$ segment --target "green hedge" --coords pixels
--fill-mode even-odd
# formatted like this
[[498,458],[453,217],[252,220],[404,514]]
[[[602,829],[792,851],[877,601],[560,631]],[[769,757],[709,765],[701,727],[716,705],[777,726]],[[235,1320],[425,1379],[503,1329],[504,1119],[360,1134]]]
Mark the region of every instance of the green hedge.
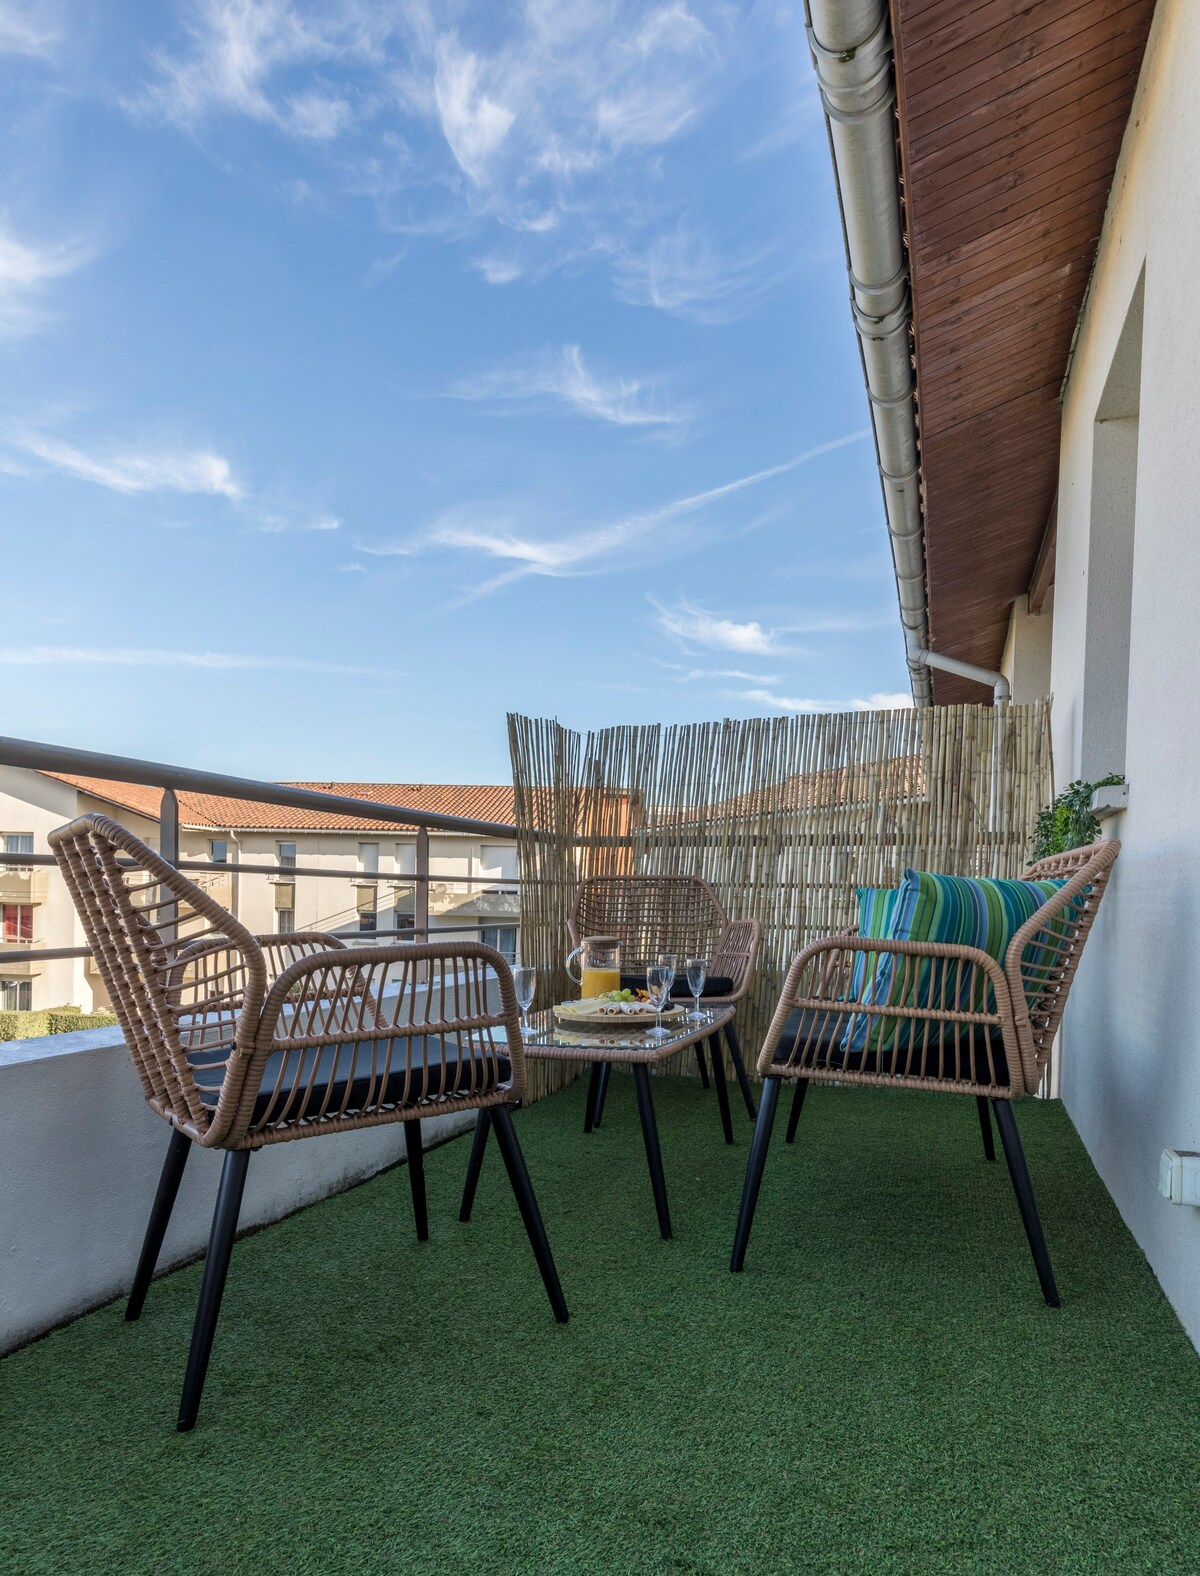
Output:
[[73,1005],[64,1005],[51,1008],[29,1011],[0,1011],[0,1042],[39,1037],[80,1030],[115,1026],[118,1020],[115,1015],[106,1012],[88,1013]]
[[68,1032],[115,1026],[119,1020],[114,1014],[105,1012],[84,1013],[79,1009],[74,1007],[56,1011],[52,1010],[47,1013],[48,1022],[47,1033],[51,1035]]

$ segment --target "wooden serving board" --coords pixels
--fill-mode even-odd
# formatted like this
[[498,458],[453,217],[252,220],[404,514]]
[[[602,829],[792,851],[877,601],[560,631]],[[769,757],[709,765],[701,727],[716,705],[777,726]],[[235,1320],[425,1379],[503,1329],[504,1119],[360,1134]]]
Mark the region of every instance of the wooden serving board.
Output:
[[648,1007],[642,1010],[617,1013],[589,1012],[585,1003],[563,1003],[553,1009],[556,1020],[562,1024],[583,1027],[618,1029],[653,1026],[660,1016],[664,1024],[684,1016],[684,1007],[674,1003],[665,1007],[660,1015]]

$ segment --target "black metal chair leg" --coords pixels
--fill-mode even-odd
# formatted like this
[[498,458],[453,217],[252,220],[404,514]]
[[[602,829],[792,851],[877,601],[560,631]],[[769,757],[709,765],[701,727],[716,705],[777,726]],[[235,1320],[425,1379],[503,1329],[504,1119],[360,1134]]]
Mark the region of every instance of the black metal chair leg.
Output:
[[491,1124],[495,1129],[497,1140],[547,1294],[557,1321],[567,1323],[568,1312],[558,1275],[528,1172],[512,1120],[511,1109],[502,1105],[491,1108]]
[[723,1055],[719,1044],[714,1044],[712,1048],[711,1065],[725,1141],[728,1146],[734,1143],[727,1082]]
[[172,1129],[170,1138],[124,1316],[126,1321],[133,1322],[139,1318],[165,1236],[186,1163],[192,1147],[192,1140],[176,1129]]
[[1007,1100],[994,1099],[992,1103],[1015,1193],[1044,1298],[1048,1306],[1057,1307],[1060,1302],[1032,1185],[1011,1103]]
[[785,1140],[789,1145],[794,1143],[795,1136],[806,1096],[809,1081],[805,1079],[797,1079]]
[[590,1133],[596,1124],[596,1115],[597,1097],[600,1085],[602,1063],[597,1061],[592,1063],[585,1103],[584,1124],[584,1134]]
[[994,1162],[996,1157],[987,1097],[979,1096],[977,1100],[977,1106],[985,1157],[990,1162]]
[[741,1051],[733,1019],[731,1017],[724,1027],[724,1031],[734,1069],[743,1097],[749,1118],[753,1123],[757,1117],[757,1111],[751,1086]]
[[404,1121],[407,1161],[417,1237],[417,1241],[427,1241],[429,1234],[426,1190],[420,1118]]
[[660,1231],[663,1240],[671,1240],[672,1233],[661,1153],[648,1067],[642,1063],[635,1063],[632,1068],[641,1124]]
[[478,1112],[459,1214],[459,1222],[468,1223],[471,1218],[473,1204],[487,1143],[490,1126],[490,1118],[488,1109],[482,1109]]
[[697,1042],[695,1046],[695,1055],[700,1078],[703,1089],[707,1090],[710,1085],[707,1062],[704,1050],[704,1042]]
[[204,1385],[229,1265],[251,1150],[226,1151],[212,1224],[193,1330],[177,1425],[178,1431],[190,1431],[195,1425]]
[[606,1101],[611,1069],[611,1063],[606,1062],[601,1064],[596,1096],[593,1124],[593,1128],[599,1128],[602,1122]]
[[742,1271],[762,1179],[780,1092],[781,1079],[768,1076],[764,1081],[756,1126],[749,1157],[731,1257],[730,1268],[733,1273]]

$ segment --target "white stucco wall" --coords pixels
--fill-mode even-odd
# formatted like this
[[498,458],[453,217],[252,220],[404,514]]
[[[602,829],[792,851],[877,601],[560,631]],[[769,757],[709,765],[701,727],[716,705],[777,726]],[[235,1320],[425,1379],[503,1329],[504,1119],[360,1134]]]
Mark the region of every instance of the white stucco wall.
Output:
[[[95,1030],[0,1046],[0,1352],[129,1289],[169,1137],[168,1125],[148,1109],[119,1030]],[[404,1130],[398,1123],[349,1134],[321,1136],[268,1147],[252,1158],[240,1223],[242,1229],[267,1222],[349,1186],[404,1157]],[[206,1246],[223,1154],[193,1147],[159,1263],[159,1272],[199,1254]],[[425,1148],[471,1126],[475,1118],[468,1113],[428,1119],[422,1124]]]
[[1034,614],[1029,611],[1027,597],[1018,598],[1011,611],[1008,632],[1000,669],[1009,680],[1013,703],[1024,703],[1043,698],[1050,693],[1053,614],[1053,589],[1039,613]]
[[[1200,881],[1196,858],[1195,784],[1200,780],[1200,710],[1195,683],[1200,657],[1200,440],[1200,328],[1194,308],[1194,280],[1200,249],[1200,9],[1194,0],[1160,0],[1121,158],[1066,391],[1063,420],[1052,663],[1056,772],[1059,782],[1103,769],[1121,749],[1131,786],[1128,812],[1106,826],[1125,843],[1069,1005],[1063,1038],[1062,1093],[1068,1109],[1110,1191],[1193,1339],[1200,1343],[1200,1210],[1170,1205],[1156,1194],[1158,1155],[1164,1146],[1200,1149]],[[1144,268],[1139,392],[1121,368],[1119,350]],[[1131,401],[1137,425],[1101,434],[1121,466],[1115,473],[1095,445],[1097,416],[1130,418]],[[1121,560],[1132,591],[1127,613],[1104,586]],[[1136,439],[1136,499],[1119,497],[1133,459],[1131,438]],[[1123,696],[1125,616],[1128,620],[1127,705]]]
[[[35,854],[49,854],[48,833],[76,815],[77,795],[73,788],[24,769],[0,766],[0,831],[33,834]],[[39,873],[44,885],[44,900],[34,906],[34,940],[36,946],[62,948],[87,945],[64,883],[55,867],[42,867]],[[49,1006],[71,1004],[90,1010],[93,1006],[92,977],[87,975],[85,960],[50,960],[39,965],[31,978],[33,1008],[40,1009]]]

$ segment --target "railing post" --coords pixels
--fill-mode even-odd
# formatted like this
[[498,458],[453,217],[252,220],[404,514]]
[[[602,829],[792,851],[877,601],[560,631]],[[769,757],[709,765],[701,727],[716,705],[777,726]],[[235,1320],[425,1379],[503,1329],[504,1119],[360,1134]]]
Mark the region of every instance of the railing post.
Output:
[[180,855],[179,842],[179,813],[177,796],[175,790],[167,788],[162,791],[160,814],[160,856],[171,865],[177,867]]
[[427,942],[429,938],[429,835],[427,827],[419,827],[416,834],[415,857],[416,888],[414,895],[414,941]]
[[[177,868],[180,855],[179,844],[179,813],[177,795],[172,788],[164,788],[160,803],[160,827],[159,848],[160,856],[169,864]],[[161,886],[157,889],[157,902],[163,913],[163,927],[177,944],[180,938],[180,921],[178,900],[173,897],[168,888]]]

